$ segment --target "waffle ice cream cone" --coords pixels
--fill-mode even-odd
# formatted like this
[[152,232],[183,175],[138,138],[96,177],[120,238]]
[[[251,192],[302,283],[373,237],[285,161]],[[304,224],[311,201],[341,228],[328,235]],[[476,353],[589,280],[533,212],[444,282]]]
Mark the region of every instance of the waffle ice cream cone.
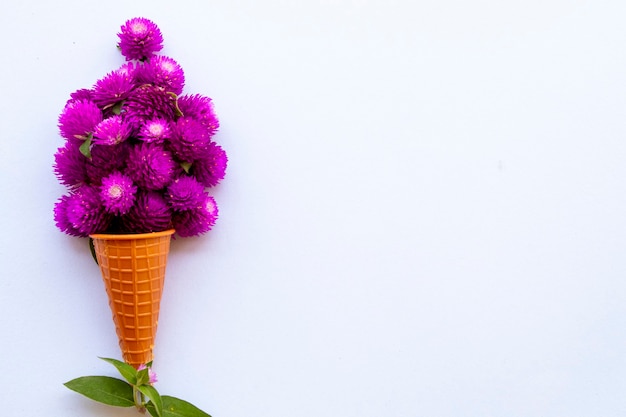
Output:
[[167,260],[173,229],[156,233],[120,235],[110,234],[99,234],[91,235],[108,297],[124,361],[135,367],[152,361]]

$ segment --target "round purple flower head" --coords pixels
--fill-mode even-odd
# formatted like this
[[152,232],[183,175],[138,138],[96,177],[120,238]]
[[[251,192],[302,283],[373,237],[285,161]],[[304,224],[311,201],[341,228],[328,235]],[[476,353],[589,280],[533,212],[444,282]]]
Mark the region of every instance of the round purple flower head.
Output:
[[131,179],[127,176],[118,172],[113,172],[112,174],[102,180],[102,184],[100,187],[100,197],[107,211],[113,214],[119,215],[127,213],[131,208],[135,201],[135,195],[137,191],[137,187],[133,183]]
[[56,161],[53,166],[55,174],[61,183],[68,187],[73,188],[84,184],[87,180],[86,166],[87,158],[79,151],[80,142],[77,140],[67,140],[64,147],[58,149],[54,156]]
[[98,187],[84,186],[79,188],[69,196],[64,204],[66,209],[65,215],[67,220],[75,232],[84,237],[94,233],[102,232],[106,230],[111,220],[111,216],[107,214],[103,205],[100,199]]
[[81,99],[79,100],[70,100],[66,105],[59,118],[59,127],[61,135],[67,139],[84,139],[93,132],[96,126],[101,122],[103,117],[101,111],[96,104],[87,100]]
[[172,127],[172,136],[170,145],[175,155],[184,162],[189,162],[206,157],[208,153],[208,149],[210,142],[211,135],[207,127],[195,119],[188,117],[181,117]]
[[178,98],[178,105],[183,115],[197,120],[207,127],[211,135],[215,133],[219,127],[219,121],[214,111],[214,106],[210,97],[195,94],[197,95],[183,95]]
[[171,153],[158,144],[145,142],[133,147],[128,156],[126,174],[138,185],[149,190],[158,190],[164,188],[172,181],[177,164],[173,159]]
[[85,100],[89,101],[93,101],[93,91],[88,89],[80,89],[71,94],[70,97],[71,97],[66,104],[68,104],[73,101]]
[[224,178],[228,160],[225,151],[218,145],[214,141],[209,144],[207,155],[204,158],[194,161],[191,170],[196,179],[206,187],[211,187],[216,185]]
[[125,121],[123,119],[120,115],[114,115],[104,120],[97,125],[94,132],[93,143],[105,145],[115,145],[124,141],[130,137],[132,130],[131,125]]
[[123,230],[130,233],[142,233],[163,231],[171,227],[171,211],[162,195],[154,191],[141,191],[137,196],[135,205],[130,209],[128,213],[121,218]]
[[67,214],[68,210],[68,206],[70,199],[70,195],[64,195],[55,203],[54,210],[54,218],[56,226],[63,232],[73,236],[80,237],[84,235],[78,231],[72,224],[69,220]]
[[212,228],[216,221],[218,216],[218,209],[215,200],[210,195],[205,195],[205,203],[201,206],[193,209],[175,213],[172,219],[173,226],[179,236],[184,237],[196,236],[207,232]]
[[128,141],[115,146],[93,144],[91,148],[91,159],[87,159],[86,166],[87,177],[92,184],[100,185],[103,178],[115,171],[120,171],[125,164],[129,151]]
[[162,143],[165,139],[169,139],[171,136],[171,130],[169,126],[169,122],[164,119],[154,119],[145,122],[141,127],[139,131],[138,138],[146,142],[151,142]]
[[111,72],[101,79],[97,81],[93,88],[93,101],[102,108],[105,109],[127,98],[136,84],[133,73],[126,68],[123,70],[119,70]]
[[142,85],[134,90],[126,101],[123,108],[126,119],[132,124],[135,129],[139,129],[144,122],[154,119],[161,118],[168,120],[173,120],[176,113],[176,97],[160,87],[149,85]]
[[120,41],[118,46],[123,56],[128,60],[144,60],[162,49],[163,38],[160,29],[150,20],[143,18],[134,18],[129,20],[121,27],[121,31],[118,35]]
[[151,59],[144,64],[141,73],[141,80],[145,82],[150,83],[165,88],[168,92],[172,92],[178,95],[182,93],[185,81],[184,72],[180,65],[173,59],[165,56],[158,55],[150,58]]
[[178,211],[188,210],[200,206],[202,206],[206,198],[203,185],[194,178],[190,176],[181,176],[169,185],[165,194],[166,199],[173,210]]
[[139,82],[137,78],[138,71],[139,67],[139,64],[136,64],[132,62],[126,62],[117,69],[116,72],[123,75],[131,77],[134,81],[136,85]]

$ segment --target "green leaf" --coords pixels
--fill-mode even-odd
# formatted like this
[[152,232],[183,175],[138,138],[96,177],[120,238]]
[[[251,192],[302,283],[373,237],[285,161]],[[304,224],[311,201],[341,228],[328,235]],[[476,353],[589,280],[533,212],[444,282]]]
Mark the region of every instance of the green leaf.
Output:
[[93,240],[90,236],[89,241],[89,248],[92,256],[96,264],[99,265],[97,258]]
[[90,147],[91,149],[92,140],[91,136],[88,136],[80,146],[79,149],[82,154],[89,159],[91,159],[91,154]]
[[187,173],[189,173],[189,171],[192,165],[192,163],[188,162],[181,162],[180,165],[184,170]]
[[138,376],[138,372],[135,368],[130,365],[123,362],[115,359],[99,357],[103,360],[115,366],[120,373],[130,384],[135,385],[137,384]]
[[145,385],[149,385],[150,382],[149,369],[148,367],[145,368],[137,372],[136,383],[134,384],[138,386]]
[[[183,400],[169,396],[162,396],[163,408],[161,417],[211,417],[211,416],[193,405]],[[147,409],[153,417],[158,417],[152,403],[148,403],[146,406]]]
[[155,414],[150,413],[155,417],[161,417],[163,408],[162,399],[160,395],[157,390],[153,387],[149,385],[143,385],[136,388],[150,400],[154,407]]
[[121,113],[124,102],[122,101],[115,103],[111,108],[112,113],[116,115],[120,115]]
[[133,395],[133,388],[127,383],[119,379],[105,376],[87,376],[74,379],[64,384],[68,388],[98,402],[113,406],[124,407],[131,407],[135,405]]
[[163,417],[164,415],[162,414],[159,416],[154,406],[151,402],[148,402],[145,406],[145,408],[152,417]]

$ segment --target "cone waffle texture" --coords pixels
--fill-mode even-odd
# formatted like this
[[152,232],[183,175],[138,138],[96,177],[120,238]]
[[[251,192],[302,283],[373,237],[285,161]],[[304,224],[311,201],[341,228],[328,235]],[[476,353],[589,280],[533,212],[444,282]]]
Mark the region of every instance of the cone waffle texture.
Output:
[[173,229],[164,232],[128,235],[92,235],[97,259],[100,267],[124,360],[127,363],[137,367],[152,361],[167,260]]

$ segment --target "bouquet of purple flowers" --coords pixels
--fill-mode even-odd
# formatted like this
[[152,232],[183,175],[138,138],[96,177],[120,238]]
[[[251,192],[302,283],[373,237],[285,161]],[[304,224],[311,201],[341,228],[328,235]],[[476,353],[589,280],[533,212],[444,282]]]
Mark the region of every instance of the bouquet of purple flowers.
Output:
[[99,263],[125,361],[104,358],[116,367],[123,379],[101,376],[80,377],[65,383],[67,387],[101,403],[122,407],[132,407],[156,417],[211,417],[193,405],[175,397],[161,395],[153,386],[152,355],[170,237],[174,230],[181,237],[196,236],[209,231],[215,223],[218,213],[216,202],[206,190],[224,179],[227,162],[226,153],[213,139],[219,125],[211,99],[207,96],[183,94],[185,75],[179,64],[171,58],[157,54],[162,48],[163,38],[158,26],[144,18],[133,18],[121,27],[118,47],[127,62],[97,81],[91,88],[78,90],[72,93],[59,117],[59,130],[66,143],[55,153],[54,171],[59,181],[69,189],[54,205],[54,220],[60,230],[72,236],[90,237],[92,253]]
[[185,79],[183,69],[173,58],[156,54],[162,49],[163,39],[160,29],[149,19],[135,18],[126,22],[121,28],[118,47],[127,62],[97,81],[91,88],[73,92],[59,117],[59,130],[66,143],[55,154],[54,171],[60,182],[70,191],[58,200],[54,208],[54,219],[58,228],[69,235],[85,237],[95,233],[119,234],[157,232],[173,228],[182,237],[200,235],[210,230],[215,223],[218,213],[216,202],[205,190],[223,180],[227,163],[226,153],[213,139],[219,125],[211,99],[207,96],[183,94]]

